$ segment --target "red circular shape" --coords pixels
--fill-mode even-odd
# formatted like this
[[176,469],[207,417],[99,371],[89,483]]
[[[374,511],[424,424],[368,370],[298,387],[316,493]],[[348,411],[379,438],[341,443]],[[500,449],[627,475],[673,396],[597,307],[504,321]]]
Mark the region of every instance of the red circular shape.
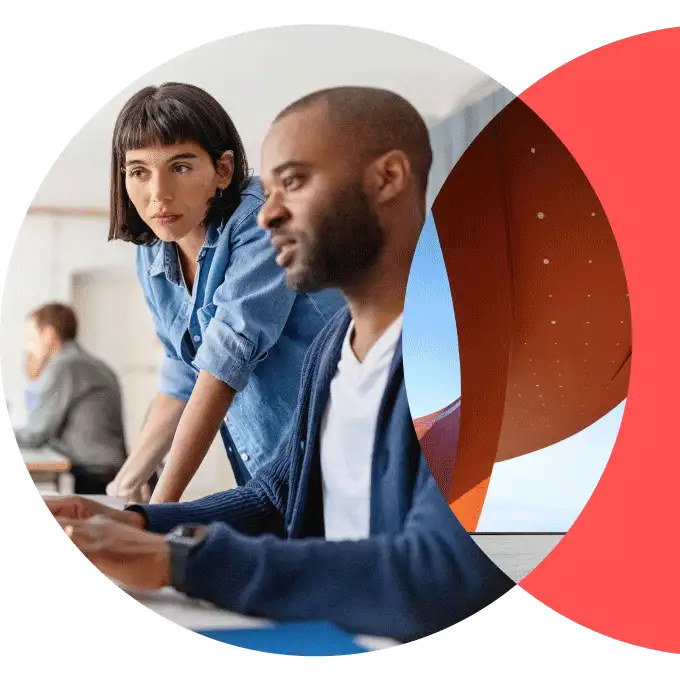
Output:
[[680,632],[677,621],[680,601],[676,546],[680,516],[678,497],[680,462],[677,426],[680,333],[677,318],[680,296],[678,261],[680,254],[680,139],[678,75],[680,71],[680,29],[674,28],[631,37],[588,53],[552,72],[520,96],[551,127],[580,164],[605,209],[619,247],[629,287],[633,336],[633,353],[628,399],[618,439],[598,487],[574,525],[550,555],[521,584],[525,590],[561,614],[593,630],[628,643],[668,652],[680,653]]

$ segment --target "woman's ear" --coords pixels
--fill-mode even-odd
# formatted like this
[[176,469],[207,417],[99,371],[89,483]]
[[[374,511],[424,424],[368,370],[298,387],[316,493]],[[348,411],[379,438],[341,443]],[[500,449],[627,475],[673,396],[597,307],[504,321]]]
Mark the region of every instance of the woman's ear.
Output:
[[234,156],[233,151],[225,151],[218,160],[216,166],[218,177],[218,188],[222,190],[226,189],[230,184],[233,178],[234,172]]

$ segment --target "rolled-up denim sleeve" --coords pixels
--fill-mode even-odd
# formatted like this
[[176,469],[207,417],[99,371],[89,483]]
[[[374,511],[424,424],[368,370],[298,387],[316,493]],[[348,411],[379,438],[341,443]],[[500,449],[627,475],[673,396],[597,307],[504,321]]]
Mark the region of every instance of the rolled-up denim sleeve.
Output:
[[270,243],[268,233],[256,223],[258,207],[249,213],[232,229],[230,258],[224,281],[216,290],[211,304],[207,305],[207,312],[212,315],[194,361],[195,367],[211,374],[238,392],[245,387],[252,372],[277,342],[287,322],[296,294],[286,287],[284,270],[275,263],[276,254]]
[[190,397],[197,378],[197,372],[182,360],[168,356],[168,352],[166,348],[166,352],[162,360],[159,371],[157,389],[161,393],[181,401],[188,401]]
[[137,273],[146,303],[151,313],[156,335],[163,347],[164,355],[159,368],[157,387],[158,392],[181,401],[188,401],[190,397],[197,378],[198,372],[177,356],[175,349],[169,339],[156,308],[149,282],[148,264],[142,256],[141,246],[137,251],[136,263]]

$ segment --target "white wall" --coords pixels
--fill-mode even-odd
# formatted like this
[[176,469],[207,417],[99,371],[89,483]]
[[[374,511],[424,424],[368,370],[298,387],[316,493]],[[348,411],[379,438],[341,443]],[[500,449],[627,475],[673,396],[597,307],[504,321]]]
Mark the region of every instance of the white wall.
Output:
[[[134,245],[118,242],[107,242],[108,219],[104,218],[57,217],[46,215],[28,215],[20,229],[9,265],[0,318],[0,358],[4,393],[9,404],[12,420],[20,422],[24,416],[24,396],[25,382],[23,374],[25,339],[25,318],[30,311],[47,302],[56,301],[73,304],[77,281],[118,280],[126,283],[136,279],[134,267]],[[113,343],[99,332],[105,324],[107,310],[101,309],[101,316],[91,314],[79,320],[89,349],[117,370],[123,389],[123,399],[126,406],[126,435],[129,445],[135,445],[140,423],[153,395],[155,381],[124,380],[125,365],[129,363],[129,352],[123,352],[124,344]],[[107,300],[108,311],[129,309],[135,328],[121,328],[119,332],[137,334],[137,365],[157,367],[161,354],[153,333],[152,324],[144,311],[130,306],[143,304],[143,297],[131,298],[129,285],[109,286],[110,296]],[[185,498],[196,498],[234,485],[233,477],[222,446],[218,439],[185,494]]]
[[107,243],[107,221],[102,218],[64,218],[39,215],[28,215],[20,229],[9,265],[2,305],[0,341],[3,384],[8,400],[18,405],[21,401],[23,385],[22,370],[25,317],[33,308],[50,301],[71,302],[72,275],[95,267],[111,267],[129,271],[134,275],[134,251],[124,243]]
[[243,140],[251,166],[257,173],[260,163],[260,145],[271,121],[282,108],[299,97],[315,90],[340,85],[363,85],[389,88],[405,97],[431,122],[445,118],[471,97],[481,96],[498,85],[482,72],[448,53],[403,37],[365,29],[331,26],[296,26],[256,31],[210,43],[174,58],[145,75],[119,93],[111,92],[112,98],[89,121],[84,119],[82,128],[56,161],[34,198],[33,205],[107,207],[111,136],[116,116],[127,99],[144,86],[170,81],[187,82],[202,87],[220,101],[232,117]]

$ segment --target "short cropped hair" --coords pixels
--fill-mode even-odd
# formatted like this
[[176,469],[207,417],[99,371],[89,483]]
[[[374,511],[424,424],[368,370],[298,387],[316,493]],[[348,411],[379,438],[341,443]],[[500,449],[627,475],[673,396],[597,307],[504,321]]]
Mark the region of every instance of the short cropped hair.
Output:
[[78,325],[75,313],[71,307],[60,303],[51,303],[43,305],[29,314],[29,319],[33,320],[39,331],[48,326],[53,328],[62,342],[70,341],[75,339],[77,335]]
[[292,113],[306,108],[319,101],[324,101],[328,104],[330,121],[339,133],[352,140],[353,146],[362,156],[362,160],[368,160],[392,150],[402,150],[407,156],[420,189],[425,191],[432,162],[432,153],[429,134],[425,121],[413,105],[401,96],[386,89],[356,86],[343,86],[316,91],[295,101],[278,114],[274,122],[278,121]]

